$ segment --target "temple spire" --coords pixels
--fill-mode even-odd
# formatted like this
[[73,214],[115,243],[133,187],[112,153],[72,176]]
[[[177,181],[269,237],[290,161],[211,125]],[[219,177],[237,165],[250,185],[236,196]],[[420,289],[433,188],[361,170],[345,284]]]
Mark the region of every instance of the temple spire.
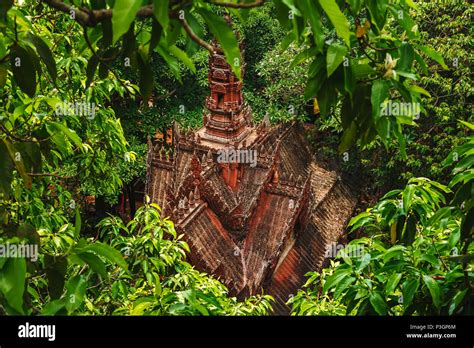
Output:
[[[228,144],[241,141],[249,133],[245,111],[246,112],[242,91],[242,81],[238,79],[227,62],[222,49],[215,39],[213,42],[214,51],[209,57],[209,72],[208,77],[210,89],[210,94],[206,99],[206,110],[203,116],[204,121],[204,130],[199,134],[202,139],[214,142]],[[241,60],[235,64],[240,64],[242,73],[243,74],[244,67]],[[241,44],[241,52],[244,51]]]

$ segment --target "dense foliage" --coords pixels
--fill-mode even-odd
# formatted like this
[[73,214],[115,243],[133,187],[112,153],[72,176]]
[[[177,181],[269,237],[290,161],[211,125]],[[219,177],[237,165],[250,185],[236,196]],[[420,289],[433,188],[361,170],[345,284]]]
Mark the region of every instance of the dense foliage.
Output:
[[436,49],[440,56],[444,58],[449,70],[444,69],[434,61],[428,61],[426,66],[416,63],[417,70],[420,75],[419,84],[430,94],[421,99],[421,114],[415,119],[416,127],[411,127],[406,130],[406,158],[397,144],[389,145],[387,149],[381,148],[378,140],[362,148],[351,148],[347,153],[347,161],[338,151],[339,136],[343,131],[341,124],[341,109],[336,107],[328,119],[317,119],[317,127],[313,136],[315,145],[319,150],[317,154],[321,160],[331,163],[335,162],[344,172],[365,178],[360,184],[369,193],[382,194],[388,190],[405,185],[408,179],[421,176],[428,177],[444,184],[448,184],[449,170],[440,164],[466,133],[466,129],[457,120],[468,121],[472,115],[473,90],[471,80],[471,71],[470,56],[472,56],[472,28],[469,24],[473,9],[467,1],[444,1],[441,6],[438,2],[416,2],[417,10],[411,12],[417,24],[421,40],[427,45]]
[[[201,125],[203,99],[208,94],[207,63],[211,39],[216,38],[235,74],[241,76],[242,65],[238,40],[233,29],[237,29],[245,43],[245,96],[258,120],[268,113],[272,121],[307,120],[319,113],[311,136],[319,157],[346,158],[342,168],[372,179],[379,194],[406,185],[383,196],[379,203],[351,220],[352,229],[365,236],[349,244],[363,246],[363,257],[342,256],[327,269],[311,274],[306,286],[292,300],[294,314],[458,314],[472,312],[472,139],[467,139],[467,128],[471,110],[470,58],[472,30],[468,23],[473,10],[467,2],[452,1],[442,7],[430,2],[367,0],[188,1],[184,0],[73,0],[5,1],[0,3],[0,245],[37,246],[37,258],[0,257],[0,314],[260,315],[270,313],[272,299],[264,294],[240,301],[228,295],[226,287],[213,277],[197,271],[186,262],[188,247],[156,205],[147,203],[126,219],[109,213],[123,191],[129,196],[145,173],[146,137],[166,130],[175,120],[187,129]],[[410,111],[385,115],[384,108],[393,102],[421,104],[421,116]],[[459,145],[440,166],[450,149]],[[91,211],[91,200],[95,200],[95,211]],[[232,29],[224,15],[233,20]],[[451,181],[445,179],[452,169]]]
[[[474,139],[471,135],[463,145],[455,149],[446,161],[446,165],[454,163],[453,174],[449,187],[426,178],[411,178],[404,189],[390,191],[373,207],[353,218],[349,224],[352,231],[363,229],[366,237],[355,239],[339,252],[336,261],[331,260],[330,268],[311,274],[305,286],[291,301],[294,315],[361,315],[365,314],[396,315],[473,314],[474,298],[472,281],[474,277],[473,256],[474,245],[472,232],[474,219],[474,200],[472,196],[472,184]],[[469,129],[474,130],[474,125],[468,124]]]

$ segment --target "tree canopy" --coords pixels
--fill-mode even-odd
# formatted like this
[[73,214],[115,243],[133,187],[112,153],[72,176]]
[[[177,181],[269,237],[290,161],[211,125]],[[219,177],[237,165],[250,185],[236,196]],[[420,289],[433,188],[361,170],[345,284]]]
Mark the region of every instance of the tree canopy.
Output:
[[[365,207],[350,222],[352,246],[363,245],[364,256],[353,258],[341,253],[326,269],[310,274],[306,285],[290,301],[293,315],[324,314],[367,314],[392,315],[472,313],[473,140],[469,55],[472,51],[469,3],[452,1],[443,8],[425,2],[377,0],[192,0],[5,0],[0,6],[0,244],[32,244],[40,247],[39,261],[0,257],[0,314],[263,315],[271,312],[272,297],[262,294],[238,302],[216,278],[197,271],[185,259],[190,247],[177,235],[173,224],[156,205],[146,201],[127,222],[115,214],[87,213],[88,198],[113,206],[126,185],[131,189],[144,174],[145,138],[167,128],[174,120],[191,129],[202,123],[200,106],[207,91],[207,57],[216,39],[235,75],[245,80],[245,96],[259,119],[269,112],[272,122],[307,121],[307,107],[318,114],[315,144],[322,144],[318,156],[351,157],[339,164],[342,170],[369,173],[379,194],[372,207]],[[392,105],[408,105],[393,113]],[[243,40],[246,56],[240,54]]]

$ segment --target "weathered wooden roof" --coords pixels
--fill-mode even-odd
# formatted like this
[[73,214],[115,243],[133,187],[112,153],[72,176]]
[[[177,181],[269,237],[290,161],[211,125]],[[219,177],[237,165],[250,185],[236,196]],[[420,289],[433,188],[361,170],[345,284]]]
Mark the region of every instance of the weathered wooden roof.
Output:
[[[326,249],[330,243],[337,241],[342,233],[355,205],[355,197],[337,175],[320,167],[314,162],[305,139],[302,127],[295,123],[272,128],[260,133],[249,147],[258,150],[259,159],[257,167],[240,164],[241,175],[239,184],[235,189],[230,188],[222,178],[219,165],[215,160],[215,150],[204,147],[197,142],[193,144],[186,140],[186,147],[178,141],[174,144],[174,157],[167,162],[157,160],[160,151],[152,147],[149,153],[149,160],[147,192],[153,201],[164,207],[166,213],[174,219],[177,227],[191,247],[190,261],[198,268],[215,275],[229,287],[230,292],[241,297],[261,292],[262,288],[277,299],[276,313],[287,313],[288,309],[285,304],[290,294],[294,294],[305,281],[305,273],[316,270],[321,267]],[[180,208],[179,203],[185,198],[186,206]]]

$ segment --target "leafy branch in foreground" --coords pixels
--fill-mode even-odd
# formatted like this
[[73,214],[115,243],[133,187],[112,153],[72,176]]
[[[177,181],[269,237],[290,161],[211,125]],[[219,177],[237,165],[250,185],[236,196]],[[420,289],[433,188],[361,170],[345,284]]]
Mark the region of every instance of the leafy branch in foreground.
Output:
[[[472,194],[473,137],[469,136],[463,145],[455,149],[445,164],[455,163],[450,188],[425,178],[412,178],[404,190],[395,190],[388,193],[373,207],[353,218],[349,224],[352,230],[363,230],[367,236],[352,241],[338,253],[336,262],[331,260],[330,268],[310,274],[306,286],[291,301],[293,315],[356,315],[372,314],[385,315],[448,315],[473,313],[474,245],[473,240],[474,200]],[[450,189],[457,189],[450,203],[446,205],[446,197],[452,193]],[[472,131],[473,124],[465,123]]]
[[22,258],[0,258],[0,309],[7,314],[76,315],[81,314],[110,315],[264,315],[270,312],[273,299],[268,295],[253,296],[241,302],[229,296],[227,288],[213,277],[195,270],[185,259],[190,247],[176,233],[172,221],[160,218],[160,209],[155,203],[139,208],[134,218],[126,225],[119,217],[111,216],[101,221],[98,226],[103,242],[81,237],[81,217],[77,212],[75,225],[65,223],[56,232],[45,228],[36,231],[32,225],[22,224],[18,228],[24,238],[10,238],[0,233],[1,244],[11,243],[18,246],[26,241],[37,243],[39,247],[38,260]]

